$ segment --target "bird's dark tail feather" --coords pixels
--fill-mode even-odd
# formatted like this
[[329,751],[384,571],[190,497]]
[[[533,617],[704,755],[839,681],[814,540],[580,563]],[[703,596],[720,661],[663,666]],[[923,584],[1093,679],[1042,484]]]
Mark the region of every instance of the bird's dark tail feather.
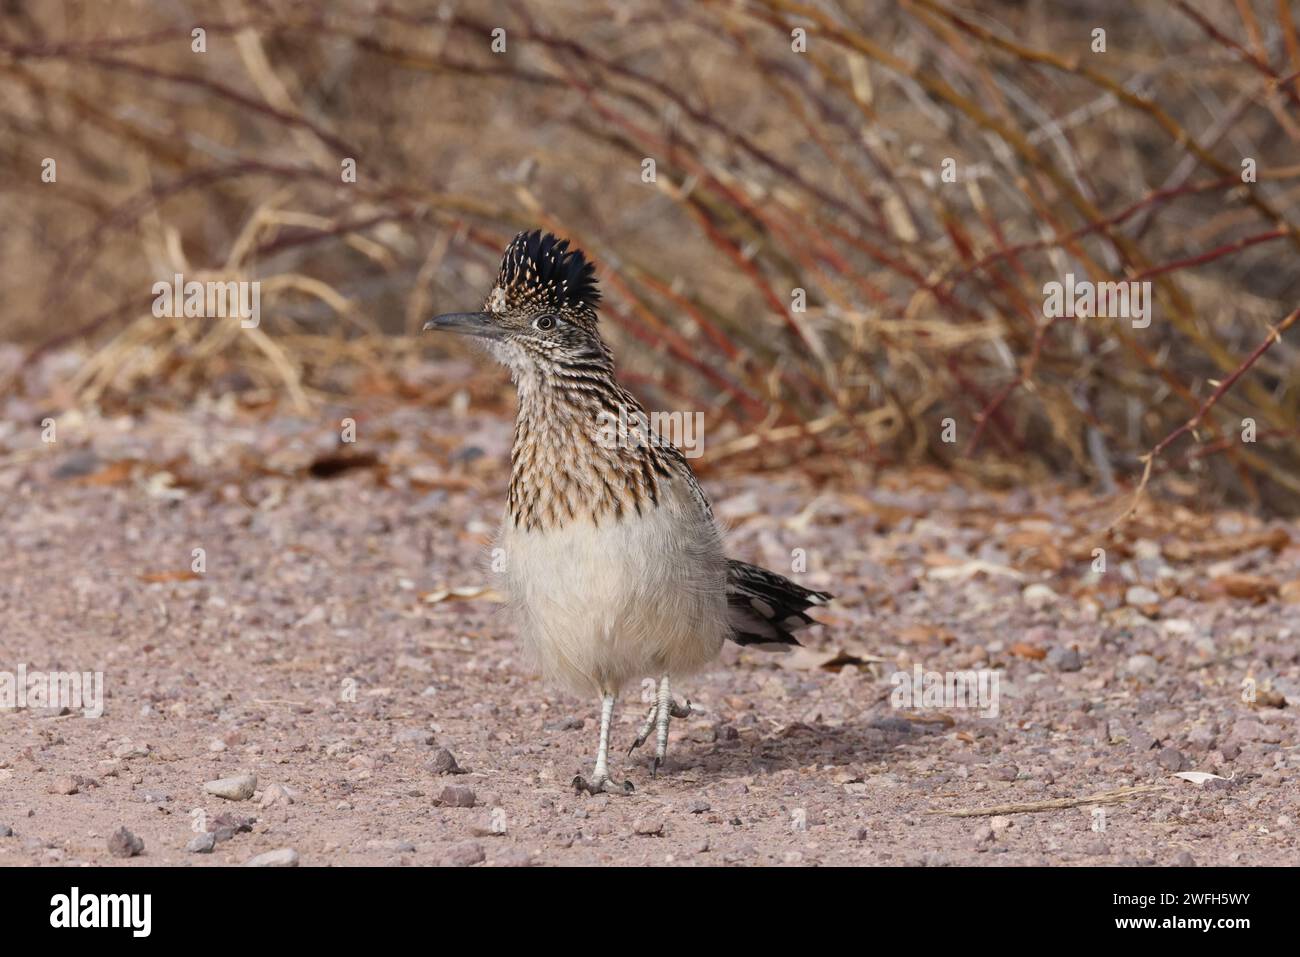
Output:
[[757,566],[729,559],[727,585],[729,604],[729,616],[733,631],[731,639],[742,646],[767,644],[800,645],[793,633],[816,622],[804,612],[810,607],[827,603],[833,597],[829,594],[807,589],[782,576]]

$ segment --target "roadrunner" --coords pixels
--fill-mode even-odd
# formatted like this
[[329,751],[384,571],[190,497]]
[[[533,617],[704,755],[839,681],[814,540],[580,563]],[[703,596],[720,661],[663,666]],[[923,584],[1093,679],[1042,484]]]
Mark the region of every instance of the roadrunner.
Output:
[[656,733],[655,774],[666,757],[670,719],[691,713],[672,699],[670,682],[699,670],[717,655],[726,639],[742,644],[798,645],[793,632],[813,622],[806,610],[831,598],[756,566],[725,558],[719,525],[682,452],[654,433],[640,404],[616,382],[612,355],[597,329],[598,290],[593,263],[565,240],[536,231],[517,235],[505,251],[496,283],[479,312],[438,315],[423,326],[481,339],[495,359],[510,370],[518,395],[507,507],[498,541],[504,550],[506,591],[525,643],[547,680],[579,694],[597,694],[602,701],[598,751],[592,777],[573,780],[578,792],[632,793],[632,784],[610,778],[608,759],[612,715],[618,693],[630,681],[658,678],[654,701],[628,755]]

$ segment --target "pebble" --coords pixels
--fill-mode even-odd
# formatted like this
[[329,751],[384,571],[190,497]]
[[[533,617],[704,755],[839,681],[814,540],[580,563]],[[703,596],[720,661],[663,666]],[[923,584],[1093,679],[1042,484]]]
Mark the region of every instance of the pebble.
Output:
[[1129,674],[1139,677],[1154,677],[1158,670],[1158,664],[1155,658],[1147,654],[1136,654],[1129,657],[1124,665]]
[[410,841],[391,839],[376,839],[367,841],[366,846],[368,849],[395,853],[413,853],[416,849],[415,845]]
[[71,452],[52,471],[52,477],[59,479],[77,478],[88,475],[97,470],[100,465],[100,460],[94,452],[89,450]]
[[127,858],[139,855],[144,850],[144,842],[124,826],[118,828],[108,839],[107,846],[110,853],[113,857]]
[[633,828],[634,833],[641,836],[660,836],[663,834],[664,826],[662,819],[652,818],[640,818],[634,821]]
[[12,827],[5,825],[0,825],[0,837],[10,837],[14,835]]
[[503,851],[492,858],[492,865],[500,867],[530,867],[533,863],[532,856],[526,851],[520,848],[511,848]]
[[467,841],[453,845],[447,852],[443,859],[444,866],[461,867],[466,867],[481,863],[487,859],[483,846],[477,842]]
[[239,833],[251,832],[256,819],[249,817],[243,817],[227,813],[223,813],[213,820],[212,832],[217,843],[229,840]]
[[79,785],[76,779],[71,776],[65,775],[57,778],[51,782],[47,789],[49,793],[61,795],[73,795],[78,793],[79,789]]
[[1159,766],[1167,770],[1175,772],[1180,771],[1184,768],[1186,762],[1184,757],[1181,752],[1172,747],[1164,747],[1158,753],[1156,757],[1156,761]]
[[297,867],[299,863],[299,854],[294,848],[281,848],[257,855],[245,862],[243,866],[248,867]]
[[188,853],[211,853],[216,843],[216,836],[211,832],[204,832],[196,835],[189,841],[185,848]]
[[1055,603],[1058,599],[1057,593],[1050,587],[1041,583],[1033,583],[1022,590],[1022,599],[1030,608],[1042,608]]
[[427,730],[415,729],[408,729],[394,733],[393,742],[399,746],[418,746],[431,745],[435,743],[435,736]]
[[1157,592],[1145,586],[1135,585],[1127,589],[1125,599],[1127,604],[1133,606],[1144,606],[1157,605],[1161,603],[1161,597]]
[[911,733],[914,729],[912,723],[903,718],[895,716],[886,716],[874,719],[869,723],[869,727],[888,732],[907,733]]
[[426,767],[431,773],[442,775],[463,773],[451,752],[445,748],[439,748],[426,763]]
[[449,785],[443,789],[438,800],[441,805],[449,807],[473,807],[476,802],[476,794],[470,787]]
[[1046,659],[1048,665],[1062,672],[1079,672],[1082,668],[1082,658],[1077,649],[1057,646],[1048,651]]
[[249,773],[207,782],[204,786],[205,792],[224,799],[235,801],[242,801],[251,798],[256,790],[257,780],[256,775]]
[[287,806],[296,803],[299,796],[298,792],[284,785],[277,783],[265,788],[258,804],[264,808],[280,805]]
[[543,726],[543,730],[550,731],[557,731],[580,730],[584,727],[585,721],[581,718],[572,715],[544,722]]
[[1006,816],[998,815],[990,819],[989,825],[992,831],[997,832],[1007,830],[1013,826],[1013,822],[1011,818]]
[[1183,850],[1174,858],[1174,866],[1183,867],[1192,867],[1196,866],[1196,861],[1190,852]]

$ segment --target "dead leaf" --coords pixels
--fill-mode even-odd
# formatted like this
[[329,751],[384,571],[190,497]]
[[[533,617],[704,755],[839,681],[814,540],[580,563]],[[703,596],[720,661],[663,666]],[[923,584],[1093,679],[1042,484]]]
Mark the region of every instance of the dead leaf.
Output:
[[955,725],[955,719],[949,714],[942,712],[928,712],[924,713],[912,712],[906,712],[907,721],[918,724],[937,724],[947,727],[951,727]]
[[955,642],[955,636],[945,630],[921,624],[913,624],[901,628],[896,635],[896,639],[901,643],[913,645],[922,645],[937,641],[946,645]]
[[1027,658],[1035,660],[1043,660],[1046,656],[1046,650],[1037,646],[1022,642],[1019,642],[1012,645],[1009,649],[1010,653],[1019,657]]
[[795,647],[780,660],[784,666],[797,670],[811,671],[820,669],[837,672],[847,665],[863,666],[871,662],[882,662],[890,659],[861,652],[853,653],[841,649],[821,650],[804,647]]
[[507,599],[504,594],[489,586],[462,586],[454,588],[446,588],[422,593],[418,596],[424,604],[436,604],[447,601],[480,599],[497,602],[503,602]]
[[133,459],[124,459],[111,463],[100,470],[78,479],[82,484],[100,486],[119,484],[130,481],[136,463]]
[[1257,708],[1261,707],[1282,708],[1287,707],[1287,700],[1285,696],[1275,690],[1269,689],[1256,689],[1254,699],[1251,703],[1252,707]]
[[1260,576],[1241,573],[1218,576],[1213,582],[1231,597],[1251,600],[1260,604],[1279,592],[1279,583],[1271,579]]
[[377,454],[366,452],[353,453],[341,452],[327,454],[316,457],[307,468],[307,473],[316,478],[331,478],[351,470],[376,467],[379,463]]
[[170,570],[158,572],[144,573],[138,576],[139,580],[148,583],[162,583],[198,580],[202,576],[191,570],[185,569],[183,570]]
[[1204,784],[1207,780],[1231,780],[1209,772],[1193,771],[1175,773],[1174,777],[1188,781],[1199,786]]
[[1285,547],[1291,541],[1287,530],[1276,528],[1264,531],[1198,541],[1175,541],[1166,544],[1161,548],[1166,558],[1176,561],[1188,561],[1226,558],[1261,547],[1267,547],[1276,552]]

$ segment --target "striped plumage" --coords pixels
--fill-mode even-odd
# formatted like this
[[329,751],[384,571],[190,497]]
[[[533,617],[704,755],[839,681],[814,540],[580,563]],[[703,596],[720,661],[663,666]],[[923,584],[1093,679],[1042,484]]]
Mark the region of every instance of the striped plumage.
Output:
[[614,698],[627,682],[660,675],[656,699],[637,743],[657,729],[656,769],[666,750],[669,717],[686,713],[670,699],[669,681],[705,666],[728,638],[741,644],[798,644],[793,632],[813,622],[806,610],[830,599],[767,570],[724,557],[720,531],[706,497],[681,451],[656,436],[639,402],[616,383],[612,355],[597,331],[598,292],[592,264],[565,241],[535,231],[518,235],[506,249],[496,283],[479,313],[441,315],[425,326],[477,336],[511,373],[519,396],[508,498],[499,541],[506,554],[506,585],[525,643],[550,681],[603,697],[601,743],[594,779],[574,782],[591,791],[609,787],[606,754]]

